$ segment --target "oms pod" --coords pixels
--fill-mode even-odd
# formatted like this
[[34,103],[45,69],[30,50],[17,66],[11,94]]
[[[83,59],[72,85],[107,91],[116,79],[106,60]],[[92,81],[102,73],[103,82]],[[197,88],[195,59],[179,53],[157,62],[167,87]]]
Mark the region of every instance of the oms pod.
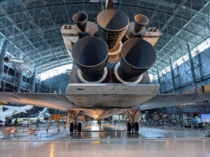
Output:
[[98,38],[94,37],[85,37],[76,42],[72,49],[72,56],[74,61],[78,67],[79,68],[78,73],[78,75],[81,81],[86,83],[91,82],[97,82],[99,83],[103,81],[103,79],[105,79],[108,72],[107,68],[105,67],[107,63],[108,59],[108,47],[106,43],[102,40]]

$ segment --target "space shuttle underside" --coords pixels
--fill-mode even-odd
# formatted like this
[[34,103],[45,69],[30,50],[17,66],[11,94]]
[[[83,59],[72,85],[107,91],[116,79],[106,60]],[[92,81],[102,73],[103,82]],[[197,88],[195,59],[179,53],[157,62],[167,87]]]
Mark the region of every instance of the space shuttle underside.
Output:
[[73,68],[69,84],[74,83],[103,83],[111,85],[116,83],[127,84],[151,84],[147,70],[155,63],[157,55],[153,46],[157,41],[161,33],[155,28],[145,28],[145,25],[149,23],[149,19],[143,15],[135,15],[135,22],[130,22],[129,18],[123,12],[113,9],[109,9],[103,11],[98,14],[96,23],[88,21],[88,15],[85,13],[78,13],[73,16],[73,19],[77,25],[65,25],[60,29],[67,49],[74,62]]
[[[69,114],[75,113],[75,118],[80,113],[96,118],[105,118],[112,115],[121,113],[128,110],[136,113],[136,110],[146,110],[194,102],[204,101],[210,99],[210,93],[172,94],[158,94],[160,85],[151,83],[148,73],[149,68],[153,66],[156,61],[157,55],[154,46],[162,34],[157,28],[145,26],[149,23],[149,19],[145,15],[139,14],[133,17],[134,23],[125,13],[111,8],[112,0],[106,5],[108,9],[99,13],[95,22],[88,21],[88,14],[82,12],[76,13],[73,17],[74,25],[62,25],[61,32],[67,51],[73,60],[73,65],[68,86],[65,94],[55,93],[10,93],[4,92],[0,93],[0,99],[13,103],[26,104],[49,108],[69,111]],[[132,121],[132,127],[129,123],[127,128],[139,128]],[[78,124],[78,130],[81,130],[81,126]]]
[[[134,22],[131,22],[127,15],[120,11],[113,9],[109,9],[103,11],[98,14],[96,23],[88,21],[88,15],[85,13],[77,13],[72,17],[76,25],[65,25],[60,29],[67,49],[74,62],[68,87],[65,94],[71,94],[71,96],[67,96],[72,102],[81,107],[86,108],[119,108],[123,109],[132,107],[135,102],[138,106],[138,99],[147,100],[151,99],[152,97],[156,95],[159,89],[159,85],[152,85],[147,71],[155,63],[157,55],[154,46],[161,34],[157,28],[144,28],[149,23],[149,19],[145,16],[140,14],[134,17]],[[94,103],[90,97],[90,91],[95,100]],[[79,90],[75,93],[75,86]],[[110,92],[111,87],[114,92]],[[104,97],[107,93],[109,96]],[[83,90],[84,84],[86,85]],[[136,92],[130,92],[131,90]]]

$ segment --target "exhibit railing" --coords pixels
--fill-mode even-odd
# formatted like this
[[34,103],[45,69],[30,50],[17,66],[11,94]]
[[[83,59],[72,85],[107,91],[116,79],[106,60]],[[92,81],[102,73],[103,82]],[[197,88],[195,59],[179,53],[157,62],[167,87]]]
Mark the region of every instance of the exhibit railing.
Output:
[[[190,123],[187,124],[171,122],[170,123],[168,122],[145,122],[143,123],[139,123],[140,126],[151,127],[163,129],[170,130],[179,130],[183,131],[192,130],[210,130],[210,123],[202,123],[202,125],[194,125]],[[117,120],[114,122],[111,121],[110,124],[116,125],[116,124],[120,125],[121,124],[125,124],[128,122],[124,120]]]
[[179,130],[184,130],[182,131],[189,130],[209,130],[209,126],[210,124],[200,125],[184,125],[181,123],[176,123],[178,124],[174,123],[145,123],[140,126],[152,127],[164,129],[168,129]]
[[169,131],[163,131],[157,132],[159,131],[153,132],[155,131],[135,132],[116,131],[108,132],[100,132],[94,131],[96,132],[82,132],[78,133],[78,132],[73,133],[65,132],[58,133],[54,132],[45,133],[41,132],[35,132],[20,133],[6,134],[0,133],[0,142],[32,142],[37,141],[35,142],[55,141],[87,141],[108,140],[169,140],[190,139],[205,139],[210,137],[210,131],[177,131],[173,132]]

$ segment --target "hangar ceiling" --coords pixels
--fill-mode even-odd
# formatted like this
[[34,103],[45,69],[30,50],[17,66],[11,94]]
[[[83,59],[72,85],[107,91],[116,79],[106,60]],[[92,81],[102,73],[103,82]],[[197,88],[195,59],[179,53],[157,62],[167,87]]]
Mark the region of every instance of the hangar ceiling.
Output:
[[[4,38],[9,39],[9,45],[7,50],[12,55],[19,58],[23,57],[28,63],[33,64],[37,67],[37,74],[41,73],[50,69],[71,63],[72,61],[65,47],[61,36],[60,29],[62,25],[72,23],[73,25],[72,16],[78,12],[86,12],[89,16],[89,21],[94,21],[98,13],[103,9],[104,3],[93,3],[89,0],[20,0],[10,1],[9,0],[0,2],[0,40]],[[174,62],[175,61],[188,52],[186,43],[190,43],[192,48],[195,47],[210,37],[210,21],[209,17],[210,11],[210,0],[129,0],[118,0],[114,5],[115,9],[121,10],[128,15],[132,22],[135,14],[145,14],[150,20],[149,26],[157,27],[163,34],[155,46],[158,54],[157,60],[155,64],[149,71],[151,74],[156,75],[156,69],[157,67],[162,70],[170,65],[169,58],[170,56]]]

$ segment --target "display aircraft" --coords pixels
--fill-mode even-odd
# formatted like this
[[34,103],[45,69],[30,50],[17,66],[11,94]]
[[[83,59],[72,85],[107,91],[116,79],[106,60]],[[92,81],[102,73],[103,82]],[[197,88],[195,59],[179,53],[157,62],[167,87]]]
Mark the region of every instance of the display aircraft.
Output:
[[[157,55],[156,51],[153,47],[158,40],[161,34],[157,28],[152,27],[146,28],[145,26],[149,23],[149,19],[140,13],[134,17],[134,22],[131,22],[127,15],[120,11],[111,8],[107,8],[97,15],[97,24],[93,22],[88,21],[88,15],[85,13],[76,13],[72,18],[76,25],[64,25],[61,29],[61,33],[66,47],[69,54],[74,61],[68,86],[65,94],[55,93],[18,93],[0,92],[0,100],[8,101],[12,103],[27,104],[59,110],[67,111],[67,124],[70,120],[70,114],[76,119],[80,113],[95,118],[100,119],[104,118],[127,111],[132,118],[132,123],[127,123],[127,130],[131,132],[131,128],[138,132],[139,127],[137,122],[134,122],[134,118],[137,111],[147,110],[177,105],[186,103],[204,101],[210,99],[210,93],[173,94],[158,94],[160,84],[151,84],[148,73],[148,69],[154,65]],[[76,130],[81,131],[81,124],[74,120],[75,124],[70,123],[70,132]]]
[[28,123],[28,119],[30,123],[35,124],[38,118],[40,121],[40,123],[44,123],[46,121],[44,120],[46,116],[46,118],[48,118],[52,115],[47,112],[48,110],[49,109],[45,108],[41,111],[38,111],[40,112],[34,115],[30,115],[29,117],[22,117],[18,118],[18,122],[20,123],[27,124]]
[[30,105],[28,105],[19,107],[15,106],[1,105],[0,108],[0,120],[4,123],[6,120],[6,118],[12,118],[12,116],[20,113],[27,113],[26,111],[31,109],[34,107]]

